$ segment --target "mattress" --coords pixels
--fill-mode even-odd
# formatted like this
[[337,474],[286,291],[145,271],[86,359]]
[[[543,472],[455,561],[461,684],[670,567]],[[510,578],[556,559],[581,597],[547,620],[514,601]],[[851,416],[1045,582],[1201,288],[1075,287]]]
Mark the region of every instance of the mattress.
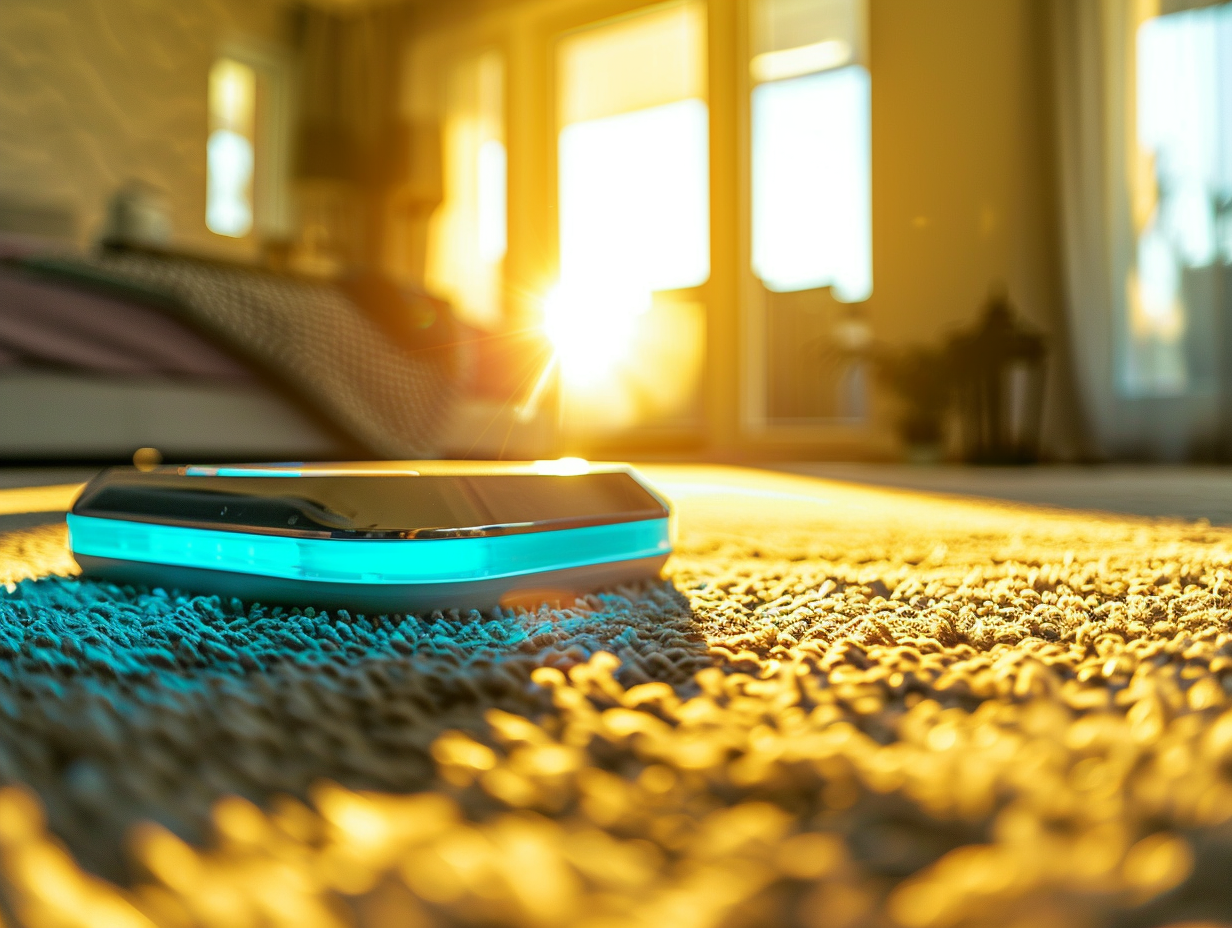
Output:
[[140,447],[154,447],[170,459],[316,459],[348,456],[354,448],[297,406],[260,382],[193,379],[146,375],[125,376],[58,370],[0,368],[0,458],[11,460],[124,459]]
[[[330,286],[172,255],[108,251],[92,258],[64,256],[30,259],[0,250],[0,461],[127,459],[138,447],[155,447],[169,459],[275,458],[308,460],[333,457],[388,456],[414,448],[427,457],[451,405],[453,366],[449,349],[424,340],[432,331],[406,333],[381,324],[363,298]],[[407,308],[395,286],[395,315]]]
[[[383,324],[375,307],[363,305],[365,292],[351,293],[348,287],[178,254],[107,247],[93,255],[76,258],[27,259],[22,268],[59,287],[108,294],[154,310],[205,338],[366,450],[366,456],[400,459],[435,457],[436,441],[453,405],[457,374],[456,345],[446,316],[433,310],[420,320],[421,326]],[[396,285],[386,281],[406,316],[415,310]]]

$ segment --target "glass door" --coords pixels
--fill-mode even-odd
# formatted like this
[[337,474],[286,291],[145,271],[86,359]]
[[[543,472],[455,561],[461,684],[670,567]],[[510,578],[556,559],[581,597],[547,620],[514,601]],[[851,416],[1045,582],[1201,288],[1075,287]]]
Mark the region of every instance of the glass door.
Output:
[[872,294],[871,199],[871,93],[865,53],[866,11],[862,0],[750,0],[749,57],[750,284],[746,298],[749,387],[746,397],[746,423],[755,432],[796,431],[792,438],[827,425],[864,426],[869,416],[871,327],[860,305]]
[[559,282],[544,302],[544,327],[555,349],[560,381],[561,425],[566,441],[602,438],[657,425],[678,428],[681,420],[697,415],[705,345],[705,313],[697,291],[710,276],[709,117],[706,95],[706,7],[697,0],[653,5],[564,34],[556,43],[557,212],[559,244]]

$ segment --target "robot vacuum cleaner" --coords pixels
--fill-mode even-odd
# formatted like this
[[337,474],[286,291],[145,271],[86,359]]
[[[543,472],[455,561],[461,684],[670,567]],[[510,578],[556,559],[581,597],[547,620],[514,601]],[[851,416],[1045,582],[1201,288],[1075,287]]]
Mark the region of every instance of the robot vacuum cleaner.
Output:
[[438,608],[491,608],[499,604],[529,604],[582,594],[608,585],[657,576],[671,551],[670,506],[629,466],[566,460],[519,464],[427,461],[329,464],[254,464],[109,468],[86,485],[67,517],[71,549],[85,575],[120,582],[277,603],[388,612],[420,611]]

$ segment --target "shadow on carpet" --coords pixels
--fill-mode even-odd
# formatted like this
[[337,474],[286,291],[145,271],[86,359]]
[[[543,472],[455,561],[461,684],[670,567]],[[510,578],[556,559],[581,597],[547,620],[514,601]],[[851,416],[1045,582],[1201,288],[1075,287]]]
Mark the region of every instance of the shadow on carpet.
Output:
[[604,650],[620,655],[625,686],[657,680],[680,686],[711,661],[685,599],[667,582],[622,588],[581,598],[572,608],[380,616],[277,607],[60,577],[20,581],[0,594],[0,779],[33,785],[47,807],[51,826],[85,866],[111,879],[126,879],[124,836],[141,819],[157,822],[188,841],[205,840],[213,804],[230,793],[264,804],[277,793],[306,797],[311,784],[324,778],[354,788],[407,792],[427,787],[434,775],[429,746],[446,728],[476,729],[486,708],[543,712],[551,699],[529,679],[535,667],[569,668]]

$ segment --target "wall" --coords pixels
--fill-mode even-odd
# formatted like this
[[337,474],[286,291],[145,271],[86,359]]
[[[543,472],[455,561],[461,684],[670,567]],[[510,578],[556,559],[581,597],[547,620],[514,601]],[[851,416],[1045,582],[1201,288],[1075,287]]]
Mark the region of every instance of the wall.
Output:
[[1051,351],[1045,411],[1046,446],[1053,456],[1072,456],[1080,445],[1063,332],[1047,6],[1037,0],[872,0],[870,34],[873,104],[874,294],[868,305],[878,337],[903,343],[935,340],[955,327],[972,323],[992,286],[1003,285],[1024,317],[1050,334]]
[[4,0],[0,5],[0,204],[61,207],[73,214],[75,239],[83,245],[98,238],[108,198],[116,188],[134,177],[165,189],[171,210],[175,245],[186,249],[242,256],[254,253],[256,241],[227,239],[209,232],[204,225],[207,115],[207,73],[213,59],[227,43],[285,48],[289,37],[285,4],[276,0]]
[[1053,194],[1047,163],[1051,160],[1046,108],[1047,84],[1042,78],[1040,4],[1030,0],[873,0],[871,7],[871,70],[873,78],[874,250],[875,295],[869,305],[879,329],[888,336],[909,340],[931,338],[939,329],[970,320],[993,284],[1005,284],[1026,313],[1044,322],[1056,292],[1051,211],[1045,206]]

